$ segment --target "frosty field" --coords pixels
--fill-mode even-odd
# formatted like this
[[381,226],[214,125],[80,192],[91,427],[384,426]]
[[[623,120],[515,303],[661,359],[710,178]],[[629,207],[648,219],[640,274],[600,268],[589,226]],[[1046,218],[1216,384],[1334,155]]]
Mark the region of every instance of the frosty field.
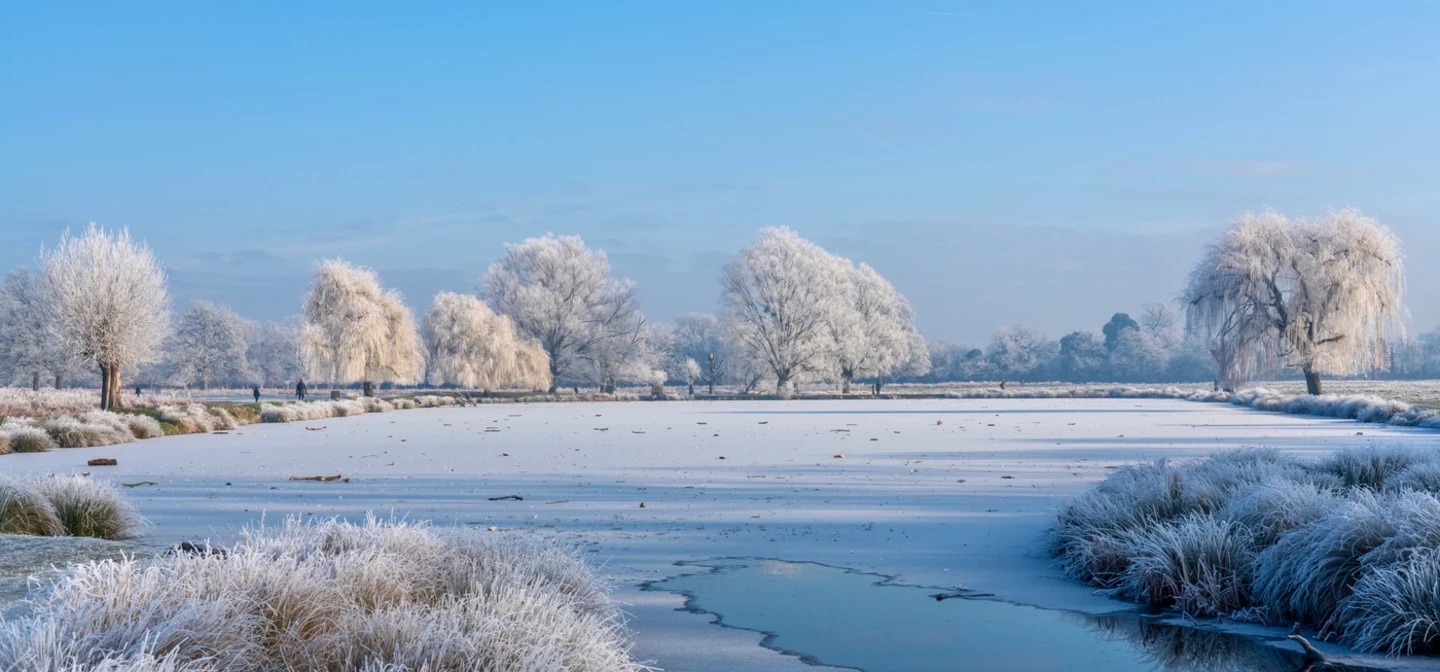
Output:
[[[277,521],[290,514],[355,518],[369,511],[441,525],[495,527],[497,534],[529,529],[583,546],[617,584],[637,638],[636,656],[668,671],[804,669],[798,660],[759,647],[760,634],[710,626],[711,616],[682,612],[677,594],[639,591],[639,584],[699,570],[674,563],[728,557],[758,557],[806,561],[893,576],[899,583],[946,589],[961,586],[1016,603],[1100,613],[1130,608],[1063,578],[1044,555],[1039,538],[1059,502],[1106,476],[1108,466],[1163,457],[1197,457],[1224,448],[1264,445],[1311,456],[1365,443],[1435,443],[1440,433],[1252,411],[1231,406],[1164,400],[1036,400],[797,401],[527,404],[417,410],[273,425],[251,425],[225,434],[177,436],[124,445],[6,456],[6,470],[17,475],[87,472],[122,483],[136,506],[154,525],[141,543],[157,548],[206,537],[228,540],[232,530],[263,517]],[[94,457],[116,458],[118,467],[86,467]],[[337,476],[349,481],[290,481],[290,477]]]

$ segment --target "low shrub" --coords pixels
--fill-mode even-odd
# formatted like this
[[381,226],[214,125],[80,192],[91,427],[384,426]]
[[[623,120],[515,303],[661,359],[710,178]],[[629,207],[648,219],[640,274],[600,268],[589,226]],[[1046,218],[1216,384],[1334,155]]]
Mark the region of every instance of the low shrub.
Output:
[[6,439],[9,452],[16,453],[29,453],[50,451],[55,448],[55,443],[49,433],[39,427],[23,424],[14,420],[7,420],[5,424],[0,426],[0,432]]
[[1440,651],[1440,548],[1427,548],[1418,551],[1402,561],[1375,569],[1359,579],[1342,606],[1341,637],[1360,651],[1402,654],[1433,654]]
[[143,525],[143,521],[133,507],[112,483],[78,476],[52,476],[36,481],[33,486],[35,491],[51,503],[67,535],[114,540],[130,538],[138,535]]
[[1255,543],[1263,547],[1272,545],[1285,533],[1325,517],[1342,501],[1332,489],[1308,482],[1277,478],[1260,482],[1224,505],[1216,514],[1217,518],[1244,526],[1250,532]]
[[150,416],[130,414],[121,414],[122,418],[135,438],[142,439],[158,438],[167,435],[161,422]]
[[1298,459],[1273,449],[1240,449],[1218,453],[1184,470],[1188,497],[1195,509],[1208,513],[1214,512],[1258,483],[1280,480],[1304,481],[1308,479],[1308,472]]
[[1159,523],[1130,530],[1119,538],[1121,549],[1127,560],[1116,593],[1155,608],[1175,608],[1195,616],[1208,617],[1229,614],[1250,606],[1250,565],[1255,555],[1249,531],[1243,526],[1202,514],[1192,513],[1173,522]]
[[439,407],[446,406],[461,405],[464,403],[458,398],[453,396],[433,395],[418,395],[413,398],[416,405],[423,408]]
[[93,562],[76,566],[52,591],[30,603],[30,615],[0,624],[0,669],[13,669],[37,660],[56,661],[55,669],[90,669],[113,659],[145,664],[151,661],[200,661],[205,669],[250,672],[297,669],[332,670],[545,670],[575,672],[637,672],[648,669],[632,660],[621,616],[579,554],[513,537],[458,530],[439,532],[416,524],[368,522],[358,525],[334,521],[306,524],[291,520],[280,527],[249,529],[222,554],[178,554],[149,559]]
[[157,410],[157,420],[172,424],[183,434],[207,433],[213,431],[235,429],[238,425],[230,414],[221,407],[207,407],[203,404],[191,403],[191,404],[171,406],[160,406]]
[[92,411],[79,416],[63,416],[45,420],[41,426],[51,437],[58,447],[69,448],[96,447],[132,442],[136,439],[127,425],[114,414],[102,411]]
[[37,536],[60,536],[64,534],[64,527],[51,502],[37,491],[31,484],[11,477],[0,475],[0,533]]
[[[279,423],[316,420],[334,417],[346,417],[371,413],[381,413],[401,409],[411,409],[427,405],[407,398],[383,399],[372,397],[362,397],[358,399],[332,400],[323,400],[277,404],[264,403],[258,406],[258,418],[260,422]],[[434,395],[427,395],[433,397],[428,406],[450,405],[454,403],[453,398]]]
[[1091,490],[1068,503],[1062,508],[1052,529],[1052,551],[1069,576],[1104,587],[1114,586],[1128,563],[1118,539],[1132,529],[1177,517],[1195,509],[1194,503],[1187,500],[1183,472],[1163,460],[1153,463],[1123,466]]
[[246,404],[228,407],[228,411],[238,425],[244,425],[253,424],[260,421],[259,414],[259,404]]
[[1069,575],[1151,607],[1172,608],[1195,617],[1219,616],[1275,624],[1301,623],[1320,630],[1321,636],[1369,652],[1440,652],[1440,463],[1440,452],[1433,448],[1372,446],[1343,451],[1309,464],[1272,451],[1230,451],[1197,462],[1140,464],[1123,468],[1062,507],[1051,531],[1051,553]]
[[1431,447],[1406,445],[1396,446],[1375,446],[1374,445],[1339,451],[1320,464],[1320,470],[1337,475],[1345,486],[1382,490],[1387,480],[1417,466],[1440,461],[1440,452]]
[[374,397],[361,397],[359,400],[364,408],[364,412],[369,413],[381,413],[396,410],[395,406],[386,400]]
[[206,408],[207,412],[214,418],[214,422],[213,426],[214,430],[232,430],[237,429],[241,424],[226,406],[211,406]]
[[1405,490],[1410,490],[1440,494],[1440,462],[1425,462],[1417,464],[1395,475],[1386,478],[1384,482],[1384,489],[1388,492],[1397,492]]
[[1266,605],[1276,620],[1298,620],[1327,630],[1332,628],[1331,617],[1360,574],[1364,555],[1379,546],[1396,533],[1396,526],[1389,513],[1386,500],[1381,495],[1361,489],[1338,505],[1326,516],[1281,536],[1274,545],[1261,552],[1256,561],[1255,602]]

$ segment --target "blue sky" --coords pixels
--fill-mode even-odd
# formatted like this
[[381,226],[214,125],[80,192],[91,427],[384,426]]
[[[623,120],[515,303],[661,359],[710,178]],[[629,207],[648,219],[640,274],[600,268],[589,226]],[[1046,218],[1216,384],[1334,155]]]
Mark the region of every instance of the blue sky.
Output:
[[1440,272],[1426,263],[1440,252],[1437,110],[1440,106],[1440,3],[1208,3],[826,2],[320,3],[9,3],[0,9],[0,267],[26,264],[66,226],[126,226],[150,242],[170,268],[175,299],[208,298],[263,320],[295,312],[313,259],[338,255],[373,267],[419,308],[439,289],[469,291],[506,242],[549,232],[581,234],[641,287],[642,307],[653,320],[716,308],[719,266],[765,225],[787,225],[839,253],[872,263],[910,298],[931,338],[980,343],[1001,323],[1030,323],[1057,337],[1070,329],[1099,326],[1114,312],[1173,297],[1200,246],[1240,211],[1270,207],[1298,215],[1351,205],[1383,219],[1406,243],[1414,330],[1440,323]]

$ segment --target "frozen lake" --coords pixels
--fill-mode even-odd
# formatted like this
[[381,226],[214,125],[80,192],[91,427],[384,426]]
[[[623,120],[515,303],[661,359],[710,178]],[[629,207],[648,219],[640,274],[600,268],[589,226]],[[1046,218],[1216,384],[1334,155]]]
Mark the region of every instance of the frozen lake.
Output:
[[[1196,457],[1224,448],[1264,445],[1310,455],[1370,442],[1437,442],[1438,433],[1248,411],[1225,404],[1110,399],[1104,400],[940,400],[570,403],[427,409],[278,425],[254,425],[222,435],[169,437],[120,446],[4,456],[0,464],[16,474],[85,472],[127,483],[155,481],[127,491],[154,526],[144,543],[158,547],[207,536],[224,538],[233,527],[286,515],[359,517],[367,512],[508,531],[531,530],[584,546],[617,582],[617,597],[631,606],[638,656],[677,672],[808,669],[798,659],[759,647],[756,632],[715,627],[709,615],[678,611],[684,598],[674,593],[640,591],[639,583],[695,572],[674,563],[722,557],[762,557],[811,562],[892,576],[904,584],[942,589],[961,586],[1015,603],[1101,614],[1126,608],[1058,575],[1039,551],[1039,538],[1056,503],[1104,477],[1112,465],[1162,457]],[[290,476],[339,475],[350,482],[291,482]],[[85,467],[93,457],[116,457],[117,467]]]

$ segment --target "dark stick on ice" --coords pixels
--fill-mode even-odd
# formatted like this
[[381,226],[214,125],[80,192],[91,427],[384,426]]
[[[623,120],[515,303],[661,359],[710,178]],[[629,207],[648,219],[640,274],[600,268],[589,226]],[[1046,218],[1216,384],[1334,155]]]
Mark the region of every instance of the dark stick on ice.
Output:
[[1289,639],[1298,643],[1303,649],[1306,661],[1313,662],[1322,662],[1326,660],[1324,654],[1317,649],[1305,638],[1299,634],[1299,625],[1297,622],[1288,638]]

